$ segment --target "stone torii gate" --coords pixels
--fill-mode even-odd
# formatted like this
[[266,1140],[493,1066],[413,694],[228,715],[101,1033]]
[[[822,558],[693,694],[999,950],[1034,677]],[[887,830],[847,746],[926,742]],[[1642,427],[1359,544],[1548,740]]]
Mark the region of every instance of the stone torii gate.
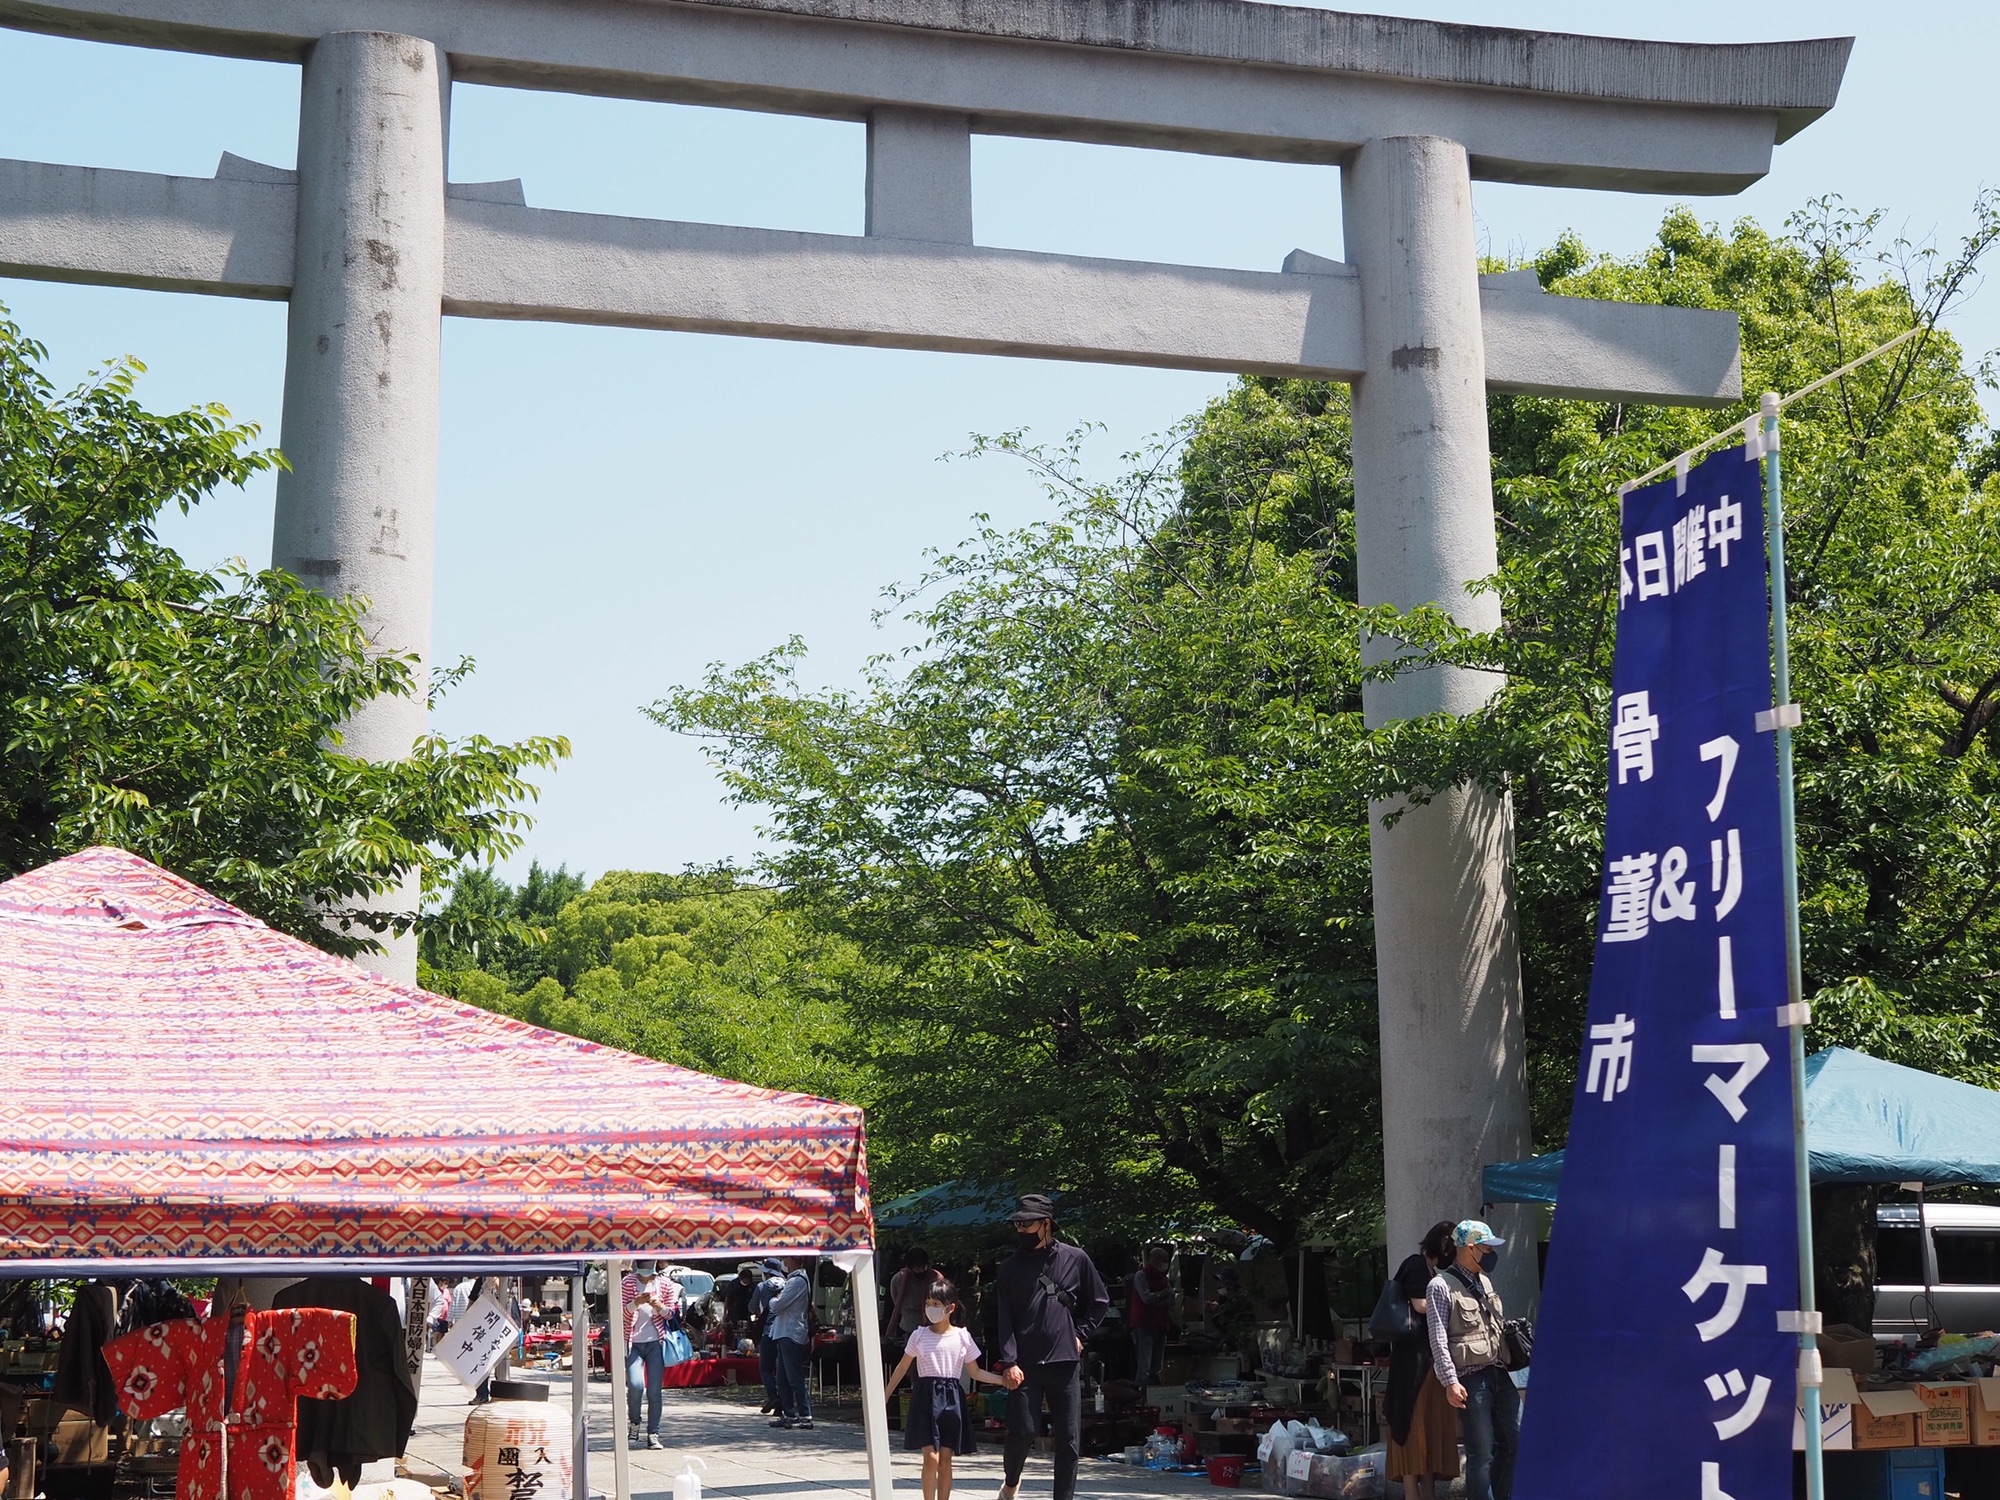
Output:
[[[1484,392],[1717,405],[1741,396],[1734,315],[1546,296],[1529,274],[1477,274],[1472,180],[1694,195],[1736,193],[1767,172],[1773,149],[1834,104],[1852,40],[1701,46],[1501,30],[1214,0],[0,0],[0,25],[81,38],[302,65],[297,170],[225,157],[210,180],[0,160],[0,275],[290,301],[274,563],[329,591],[366,594],[379,646],[424,654],[429,640],[441,316],[537,319],[1349,381],[1362,602],[1438,606],[1475,629],[1498,625],[1498,603],[1466,588],[1496,566]],[[1480,1166],[1529,1150],[1508,803],[1462,787],[1371,836],[1377,925],[1389,1244],[1400,1252],[1433,1220],[1476,1211]],[[447,183],[449,99],[453,80],[865,121],[867,132],[866,235],[846,237],[558,212],[528,207],[519,183]],[[970,140],[982,132],[1340,166],[1346,258],[1294,252],[1276,272],[1251,272],[995,250],[975,245]],[[1369,722],[1477,707],[1495,686],[1480,674],[1433,669],[1367,690]],[[404,754],[425,723],[423,697],[370,704],[348,743],[373,758]],[[415,949],[402,944],[380,966],[408,981]]]

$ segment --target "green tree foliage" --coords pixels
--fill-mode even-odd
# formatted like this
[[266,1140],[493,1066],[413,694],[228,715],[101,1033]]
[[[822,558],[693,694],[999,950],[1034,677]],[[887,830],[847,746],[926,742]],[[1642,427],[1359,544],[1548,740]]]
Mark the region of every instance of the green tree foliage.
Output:
[[[1282,1239],[1301,1225],[1364,1232],[1380,1190],[1366,803],[1475,777],[1513,793],[1539,1146],[1562,1141],[1587,986],[1600,862],[1619,483],[1743,416],[1506,397],[1491,404],[1505,628],[1469,637],[1429,610],[1399,617],[1354,603],[1346,393],[1319,384],[1246,379],[1122,481],[1089,483],[1077,449],[991,443],[1032,463],[1059,503],[1059,520],[1007,535],[988,529],[896,600],[926,636],[906,659],[877,661],[857,691],[811,692],[798,683],[799,643],[675,693],[651,710],[666,728],[706,737],[736,799],[764,810],[779,846],[768,867],[797,910],[855,940],[871,961],[851,995],[882,1076],[874,1127],[899,1141],[898,1187],[959,1175],[1054,1184],[1132,1224],[1220,1212]],[[1792,407],[1786,429],[1797,691],[1809,711],[1799,750],[1809,992],[1819,996],[1815,1038],[1974,1075],[1997,1060],[1987,1012],[2000,970],[2000,824],[1993,799],[2000,677],[2000,481],[1960,352],[1937,326],[1999,226],[1987,201],[1976,238],[1950,258],[1892,245],[1886,268],[1870,258],[1874,224],[1819,204],[1776,237],[1745,221],[1722,233],[1677,210],[1647,253],[1596,258],[1568,237],[1533,263],[1551,292],[1739,310],[1748,389],[1794,389],[1898,331],[1922,329],[1898,354]],[[1358,638],[1391,632],[1427,659],[1505,670],[1509,684],[1483,713],[1363,731]]]
[[[1372,1183],[1376,1124],[1369,899],[1358,703],[1344,407],[1323,388],[1297,410],[1217,409],[1190,442],[1180,472],[1154,465],[1108,488],[1081,479],[1076,443],[1051,452],[999,443],[1036,466],[1065,510],[1062,522],[1006,535],[989,529],[901,599],[928,639],[907,663],[878,662],[863,693],[806,694],[796,686],[797,644],[655,707],[661,723],[712,737],[736,796],[769,809],[783,850],[771,871],[813,918],[853,938],[880,966],[854,996],[883,1077],[874,1129],[898,1140],[900,1188],[959,1177],[1059,1183],[1102,1219],[1163,1223],[1194,1203],[1284,1238],[1297,1227],[1300,1206]],[[1275,452],[1287,456],[1283,480],[1263,472]]]
[[[1796,216],[1782,239],[1742,223],[1726,236],[1673,213],[1651,253],[1631,263],[1590,257],[1566,241],[1535,263],[1551,291],[1739,309],[1744,318],[1745,390],[1795,390],[1909,328],[1919,333],[1885,358],[1785,408],[1783,430],[1794,694],[1806,711],[1796,742],[1805,988],[1815,1007],[1812,1046],[1837,1045],[1985,1082],[2000,1064],[1991,1011],[2000,979],[2000,729],[2000,502],[1972,372],[1936,320],[1955,303],[2000,230],[2000,202],[1985,199],[1975,235],[1949,257],[1899,243],[1871,252],[1875,223],[1825,201]],[[1720,426],[1712,416],[1515,398],[1495,405],[1495,449],[1504,629],[1492,637],[1464,638],[1430,620],[1405,631],[1450,659],[1507,671],[1509,684],[1487,711],[1462,722],[1424,721],[1383,737],[1382,748],[1416,787],[1470,774],[1513,789],[1520,840],[1520,879],[1540,1143],[1561,1141],[1588,982],[1601,840],[1617,538],[1615,488]]]
[[568,754],[558,737],[509,744],[425,737],[405,761],[374,765],[341,753],[339,726],[372,699],[416,691],[411,660],[369,649],[359,601],[325,599],[279,571],[195,570],[156,538],[157,518],[282,462],[218,406],[159,416],[136,401],[137,360],[114,362],[65,395],[40,370],[47,354],[0,313],[0,872],[15,874],[90,844],[119,844],[199,882],[279,928],[341,953],[375,946],[371,932],[408,929],[417,914],[362,912],[356,904],[395,889],[406,870],[435,885],[462,859],[492,860],[514,850],[527,820],[517,805],[535,792],[523,774]]
[[515,991],[525,991],[541,979],[555,975],[555,956],[547,941],[548,931],[566,905],[585,891],[585,880],[562,865],[552,872],[534,861],[522,886],[512,887],[487,868],[469,867],[460,872],[445,903],[426,922],[420,961],[436,975],[479,969]]
[[[676,875],[612,872],[585,889],[580,877],[535,866],[519,889],[480,869],[462,874],[425,950],[424,986],[547,1028],[754,1085],[864,1103],[869,1094],[866,1061],[846,1020],[846,1001],[861,962],[851,945],[777,909],[772,892],[742,883],[727,873]],[[455,933],[504,930],[500,940],[453,940]]]

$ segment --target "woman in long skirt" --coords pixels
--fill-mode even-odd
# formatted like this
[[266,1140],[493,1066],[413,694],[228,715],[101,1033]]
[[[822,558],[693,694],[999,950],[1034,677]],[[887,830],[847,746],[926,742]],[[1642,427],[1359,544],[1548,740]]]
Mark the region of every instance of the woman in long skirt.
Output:
[[1439,1268],[1454,1258],[1451,1221],[1435,1224],[1424,1237],[1419,1252],[1406,1258],[1395,1274],[1398,1291],[1411,1305],[1412,1330],[1393,1341],[1386,1403],[1387,1428],[1385,1478],[1403,1481],[1406,1500],[1434,1500],[1436,1481],[1456,1477],[1460,1471],[1457,1417],[1434,1373],[1428,1339],[1426,1287]]

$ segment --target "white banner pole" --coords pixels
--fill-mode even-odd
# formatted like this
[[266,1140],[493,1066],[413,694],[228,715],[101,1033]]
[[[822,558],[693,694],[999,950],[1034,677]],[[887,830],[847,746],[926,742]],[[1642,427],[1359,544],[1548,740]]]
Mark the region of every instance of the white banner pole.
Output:
[[892,1500],[893,1484],[875,1257],[870,1253],[856,1257],[850,1270],[861,1380],[862,1418],[866,1442],[871,1500]]
[[589,1500],[588,1464],[589,1315],[584,1276],[580,1274],[570,1280],[570,1295],[573,1328],[571,1357],[572,1361],[571,1399],[572,1405],[572,1480],[571,1493],[575,1500]]
[[627,1262],[614,1259],[606,1262],[609,1299],[608,1320],[608,1344],[611,1370],[614,1489],[615,1500],[631,1500],[628,1445],[627,1384],[629,1377],[626,1367],[627,1351],[625,1343],[623,1279]]

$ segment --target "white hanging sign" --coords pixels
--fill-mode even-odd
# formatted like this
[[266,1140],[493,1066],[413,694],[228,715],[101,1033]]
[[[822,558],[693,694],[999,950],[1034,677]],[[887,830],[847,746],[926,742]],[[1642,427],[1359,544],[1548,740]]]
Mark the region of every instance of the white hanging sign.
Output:
[[520,1330],[490,1295],[481,1295],[450,1327],[433,1351],[468,1388],[476,1388],[487,1376],[502,1354],[519,1339]]

